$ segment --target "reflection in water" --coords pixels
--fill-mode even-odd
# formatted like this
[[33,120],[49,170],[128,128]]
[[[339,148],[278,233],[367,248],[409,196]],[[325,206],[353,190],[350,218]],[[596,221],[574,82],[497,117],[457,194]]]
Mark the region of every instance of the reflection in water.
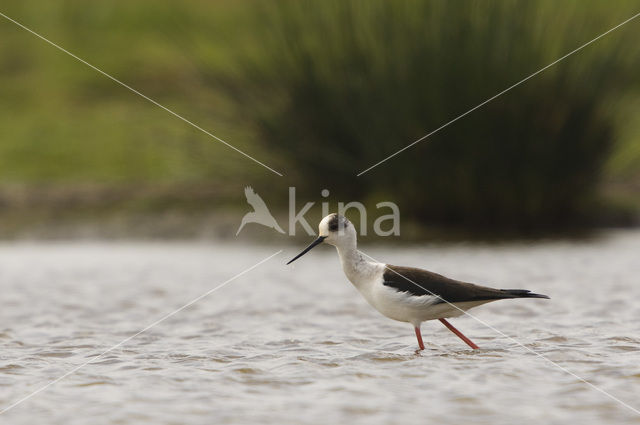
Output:
[[[294,247],[120,347],[1,416],[3,423],[19,424],[46,423],[157,423],[365,423],[370,424],[438,422],[443,424],[476,423],[604,423],[640,421],[639,416],[467,316],[451,320],[482,348],[474,353],[436,321],[422,325],[427,350],[417,355],[410,325],[390,321],[371,309],[344,277],[332,248],[320,248],[312,260],[286,268],[283,263],[298,247]],[[4,407],[86,361],[272,253],[275,248],[200,244],[73,243],[47,244],[0,245],[0,407]],[[394,263],[424,267],[459,279],[501,287],[522,287],[551,295],[551,300],[504,301],[472,310],[474,315],[633,406],[640,409],[640,286],[637,280],[640,232],[612,233],[590,242],[551,242],[532,245],[430,245],[407,248],[365,248],[372,256]]]

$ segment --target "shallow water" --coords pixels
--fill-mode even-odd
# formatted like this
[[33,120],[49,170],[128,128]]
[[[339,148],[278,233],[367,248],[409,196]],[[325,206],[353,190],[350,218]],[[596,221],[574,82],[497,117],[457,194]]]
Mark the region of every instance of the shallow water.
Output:
[[[470,317],[450,320],[482,348],[474,352],[436,321],[422,324],[427,349],[418,355],[411,325],[389,321],[371,308],[343,276],[333,248],[321,246],[290,268],[283,265],[300,247],[287,247],[284,252],[0,415],[2,424],[64,423],[69,424],[316,424],[337,423],[396,424],[438,423],[443,424],[640,423],[640,381],[640,232],[611,232],[591,241],[493,245],[460,245],[362,248],[369,255],[395,264],[420,266],[464,280],[512,288],[522,287],[551,295],[551,300],[506,300],[470,310],[474,316],[514,339],[509,339]],[[0,410],[9,406],[277,251],[274,247],[255,247],[197,243],[27,243],[0,245]],[[596,390],[558,366],[594,384]]]

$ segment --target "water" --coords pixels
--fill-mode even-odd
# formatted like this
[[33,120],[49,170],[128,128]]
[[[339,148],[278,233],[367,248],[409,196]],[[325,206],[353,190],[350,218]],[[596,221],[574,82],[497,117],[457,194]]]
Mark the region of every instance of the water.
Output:
[[[291,267],[283,264],[302,247],[289,247],[281,254],[0,415],[1,424],[63,423],[68,424],[360,424],[441,424],[640,423],[640,415],[471,318],[463,317],[451,321],[482,348],[474,352],[436,321],[422,324],[427,349],[418,355],[411,325],[388,320],[369,307],[342,275],[333,247],[319,247]],[[9,244],[0,245],[0,409],[7,406],[80,365],[172,311],[275,252],[279,248],[200,243],[49,243]],[[640,232],[614,232],[590,241],[494,245],[430,245],[403,248],[381,247],[362,248],[371,256],[397,264],[422,266],[457,278],[504,287],[522,287],[551,295],[551,300],[505,300],[474,309],[471,314],[635,408],[640,410]]]

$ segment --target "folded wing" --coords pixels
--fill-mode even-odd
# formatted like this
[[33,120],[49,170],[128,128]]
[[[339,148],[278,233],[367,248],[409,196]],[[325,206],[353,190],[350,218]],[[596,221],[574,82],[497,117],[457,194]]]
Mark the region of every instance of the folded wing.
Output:
[[460,302],[492,300],[515,298],[548,298],[547,296],[533,293],[527,290],[517,289],[496,289],[451,279],[439,274],[416,268],[387,265],[383,278],[385,286],[416,296],[429,295],[435,295],[439,297],[441,302],[455,303]]

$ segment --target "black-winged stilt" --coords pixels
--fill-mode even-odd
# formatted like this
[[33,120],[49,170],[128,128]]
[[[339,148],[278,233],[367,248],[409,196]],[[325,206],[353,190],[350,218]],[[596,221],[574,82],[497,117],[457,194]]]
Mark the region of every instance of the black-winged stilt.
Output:
[[384,315],[394,320],[411,323],[414,327],[420,350],[425,350],[420,328],[422,322],[437,319],[472,348],[477,349],[476,345],[448,322],[446,318],[461,316],[468,309],[490,302],[502,299],[521,298],[550,298],[546,296],[521,289],[497,289],[454,280],[432,272],[416,268],[395,266],[387,264],[369,261],[357,249],[357,236],[354,226],[344,217],[334,213],[323,218],[319,225],[319,237],[299,254],[287,263],[288,265],[318,245],[324,242],[336,247],[346,276],[372,306]]

